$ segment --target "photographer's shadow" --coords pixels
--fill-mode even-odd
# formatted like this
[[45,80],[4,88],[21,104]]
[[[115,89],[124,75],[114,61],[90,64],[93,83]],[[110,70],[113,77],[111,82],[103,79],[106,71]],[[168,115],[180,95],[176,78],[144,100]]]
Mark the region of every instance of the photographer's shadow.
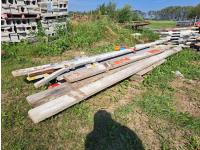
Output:
[[92,132],[87,135],[85,143],[85,149],[88,150],[144,150],[144,148],[142,144],[142,142],[138,137],[133,131],[117,122],[112,119],[111,114],[104,110],[99,110],[94,116],[94,128]]

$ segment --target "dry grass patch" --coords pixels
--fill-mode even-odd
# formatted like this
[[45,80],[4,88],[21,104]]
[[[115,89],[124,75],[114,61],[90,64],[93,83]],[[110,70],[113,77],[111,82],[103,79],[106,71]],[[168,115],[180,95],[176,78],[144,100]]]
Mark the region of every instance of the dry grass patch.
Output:
[[175,88],[176,92],[175,93],[175,103],[176,109],[180,112],[184,112],[188,113],[193,116],[196,117],[200,117],[200,98],[199,100],[200,94],[200,81],[196,80],[177,79],[176,79],[171,84],[172,87]]

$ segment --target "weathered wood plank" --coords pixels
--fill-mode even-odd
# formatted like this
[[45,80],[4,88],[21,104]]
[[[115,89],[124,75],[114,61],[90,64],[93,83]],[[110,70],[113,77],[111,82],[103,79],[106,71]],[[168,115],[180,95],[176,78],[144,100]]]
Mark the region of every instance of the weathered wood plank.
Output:
[[86,85],[82,87],[75,90],[71,91],[65,95],[64,95],[44,104],[32,109],[28,112],[29,116],[35,124],[50,117],[79,102],[87,98],[116,83],[131,76],[136,73],[152,65],[156,62],[160,61],[171,55],[180,51],[181,49],[179,46],[178,48],[171,50],[169,50],[155,56],[150,57],[133,64],[133,65],[125,69],[108,76],[105,77],[95,82]]
[[112,58],[126,54],[133,52],[133,49],[138,50],[139,50],[156,45],[164,43],[170,40],[167,38],[165,39],[159,40],[151,43],[143,44],[139,44],[134,47],[132,47],[128,49],[122,51],[118,51],[110,52],[93,56],[82,59],[77,60],[65,61],[59,63],[55,63],[39,66],[22,69],[17,70],[13,71],[12,70],[12,74],[15,78],[16,76],[29,75],[27,74],[31,75],[33,73],[37,73],[37,75],[41,74],[44,72],[48,72],[50,69],[50,71],[53,69],[59,69],[64,67],[66,68],[68,67],[69,69],[75,67],[76,67],[90,63],[92,63],[102,61],[107,59]]
[[[144,58],[149,57],[153,55],[161,53],[164,50],[166,50],[162,48],[164,47],[160,47],[156,48],[153,48],[142,53],[137,54],[130,54],[115,58],[102,63],[106,68],[103,72],[107,70],[111,70],[128,64]],[[82,69],[67,73],[57,78],[59,81],[64,79],[69,82],[73,82],[90,77],[96,74],[100,73],[100,71],[98,71],[98,68],[94,69],[87,69],[86,67],[82,68]],[[164,46],[167,48],[173,47],[171,46]]]
[[63,76],[66,81],[71,83],[74,82],[90,77],[104,72],[107,70],[105,65],[97,63],[89,65],[85,68],[81,68],[81,69],[77,71],[73,71],[64,75]]
[[[52,96],[54,99],[55,95],[57,96],[59,95],[55,92],[60,90],[61,88],[63,92],[59,92],[60,96],[68,91],[63,88],[66,87],[66,89],[68,89],[70,85],[70,88],[77,88],[89,83],[93,82],[101,78],[109,75],[116,72],[126,68],[133,64],[130,64],[122,66],[118,67],[115,67],[115,68],[101,74],[96,75],[91,77],[91,76],[82,80],[71,83],[72,84],[66,83],[62,84],[62,86],[54,87],[56,88],[44,91],[28,96],[27,99],[28,103],[32,106],[38,106],[38,105],[46,102],[52,100]],[[155,52],[159,52],[154,48],[146,50],[149,54],[150,51],[152,53],[153,51],[155,56],[156,53]],[[112,63],[115,62],[117,62],[123,58],[124,57],[121,57],[113,59]],[[130,58],[134,57],[137,58],[139,57],[135,57],[135,54],[130,54],[125,56],[129,56]],[[162,46],[159,46],[160,49],[165,50]],[[163,46],[166,48],[171,48],[171,46]],[[108,62],[109,61],[105,62],[108,63]],[[38,100],[39,102],[39,103],[37,102]],[[48,92],[49,90],[49,94]]]
[[158,62],[157,62],[151,66],[144,69],[137,73],[135,74],[142,76],[147,73],[148,73],[153,70],[153,69],[166,62],[166,59],[164,59],[162,60]]
[[61,69],[60,69],[56,71],[49,75],[50,76],[45,77],[39,81],[35,83],[34,84],[35,87],[37,88],[43,85],[44,85],[50,81],[54,79],[58,76],[70,70],[67,68],[63,68]]

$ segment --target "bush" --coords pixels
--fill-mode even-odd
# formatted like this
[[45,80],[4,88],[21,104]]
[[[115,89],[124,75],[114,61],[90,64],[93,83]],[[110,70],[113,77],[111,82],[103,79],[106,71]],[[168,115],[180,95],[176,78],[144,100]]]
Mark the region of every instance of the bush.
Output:
[[130,6],[129,5],[125,5],[121,10],[118,10],[118,12],[117,19],[119,23],[130,22],[132,19],[132,11]]

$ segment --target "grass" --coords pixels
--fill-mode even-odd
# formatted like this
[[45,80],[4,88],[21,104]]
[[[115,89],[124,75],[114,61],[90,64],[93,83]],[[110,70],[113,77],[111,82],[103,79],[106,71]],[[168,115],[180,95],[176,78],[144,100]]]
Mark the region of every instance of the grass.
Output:
[[[52,37],[48,38],[41,35],[37,37],[37,43],[31,44],[26,41],[20,43],[8,44],[2,44],[2,49],[8,54],[3,58],[15,58],[19,59],[25,56],[30,57],[37,56],[35,57],[46,56],[57,56],[61,55],[64,51],[72,49],[78,49],[87,50],[91,53],[96,53],[92,46],[100,41],[105,41],[109,44],[103,45],[105,48],[109,47],[107,51],[113,50],[115,45],[123,45],[133,46],[138,42],[131,34],[134,32],[130,29],[126,29],[119,26],[114,23],[108,19],[105,18],[101,20],[90,21],[77,24],[75,23],[69,23],[68,28],[66,29],[58,29],[58,33],[56,37]],[[146,31],[142,31],[142,37],[146,37],[146,41],[152,41],[158,39],[157,35],[150,31]],[[103,50],[103,46],[101,49]],[[109,48],[112,47],[112,49]]]
[[[154,70],[150,75],[146,76],[144,83],[139,88],[147,92],[139,95],[137,101],[132,101],[127,105],[119,105],[126,94],[135,94],[133,93],[128,93],[129,89],[135,88],[128,79],[94,96],[88,100],[72,107],[36,125],[32,123],[28,117],[27,112],[31,109],[25,99],[28,95],[44,89],[46,87],[36,90],[31,83],[26,83],[24,77],[13,78],[11,74],[12,70],[34,66],[47,63],[51,60],[59,61],[61,59],[68,59],[72,58],[72,54],[64,55],[64,51],[70,53],[73,49],[90,54],[101,53],[113,50],[115,44],[124,45],[126,44],[131,46],[142,41],[152,41],[159,38],[149,30],[137,31],[142,33],[141,39],[134,39],[131,35],[134,31],[123,28],[107,20],[100,20],[93,22],[87,22],[79,24],[71,24],[66,33],[59,29],[59,37],[51,38],[38,37],[38,43],[31,44],[25,41],[17,44],[3,44],[2,49],[6,50],[6,55],[2,57],[2,145],[2,149],[78,149],[85,149],[85,145],[89,135],[95,139],[93,133],[97,131],[93,127],[95,120],[95,115],[98,110],[111,107],[112,105],[120,107],[110,116],[113,118],[108,124],[108,128],[104,129],[101,146],[108,149],[111,141],[117,137],[122,141],[128,141],[133,138],[129,143],[142,148],[142,141],[146,149],[151,146],[145,136],[138,137],[137,134],[143,134],[128,125],[134,121],[130,121],[129,114],[134,114],[136,109],[140,109],[147,114],[150,121],[156,118],[154,125],[156,125],[158,120],[164,119],[175,127],[192,132],[192,134],[187,138],[188,149],[196,149],[199,145],[199,136],[193,133],[194,132],[199,133],[199,120],[188,114],[178,112],[173,104],[175,90],[169,84],[174,78],[172,71],[179,70],[186,78],[200,80],[200,69],[197,65],[193,65],[191,62],[200,60],[199,54],[190,50],[186,50],[168,59],[167,63]],[[160,140],[162,149],[166,149],[171,146],[171,141],[167,140],[169,138],[161,138]],[[124,129],[129,131],[124,134],[120,134]],[[90,145],[95,145],[94,140]],[[124,127],[128,126],[132,131]]]
[[139,99],[137,103],[139,107],[141,107],[144,111],[153,116],[157,116],[171,121],[176,125],[194,130],[195,132],[200,133],[200,128],[199,130],[200,123],[200,119],[193,117],[187,113],[177,112],[175,107],[173,107],[173,97],[171,97],[168,95],[163,95],[165,94],[159,95],[156,93],[152,94],[153,91],[148,91],[148,93],[146,93]]
[[172,28],[176,27],[176,22],[174,21],[157,21],[151,20],[150,23],[151,24],[147,26],[148,28],[155,29],[159,29]]
[[[88,103],[82,103],[73,107],[35,126],[28,118],[27,113],[31,108],[26,101],[26,97],[31,94],[45,89],[45,87],[36,90],[31,83],[26,83],[24,77],[13,78],[11,72],[16,69],[40,65],[51,62],[60,61],[61,58],[65,60],[71,58],[73,50],[84,52],[88,54],[103,53],[101,52],[113,51],[115,44],[126,45],[132,46],[139,42],[130,35],[134,32],[132,30],[123,28],[108,20],[103,19],[91,22],[86,22],[78,24],[70,24],[67,31],[62,29],[58,29],[58,36],[54,38],[49,38],[38,35],[36,43],[30,43],[26,41],[20,43],[10,44],[2,44],[2,49],[7,53],[2,58],[2,133],[3,131],[2,137],[3,143],[1,148],[6,149],[65,149],[67,145],[67,149],[83,149],[86,136],[86,133],[90,131],[92,127],[94,110],[92,108]],[[150,41],[155,39],[150,33],[146,37],[147,31],[142,34]],[[118,97],[113,97],[111,101],[117,102]],[[64,51],[70,53],[66,55],[63,54]],[[113,95],[108,93],[107,95]]]
[[[185,131],[191,133],[191,137],[188,139],[186,139],[187,143],[187,149],[192,149],[194,150],[200,148],[199,141],[200,137],[198,136],[200,133],[200,118],[195,117],[188,113],[178,111],[174,104],[176,99],[175,95],[178,89],[174,89],[170,84],[175,78],[173,71],[179,70],[187,79],[200,81],[200,67],[189,62],[200,62],[200,54],[192,51],[190,50],[185,50],[178,54],[172,57],[168,58],[168,62],[153,70],[152,73],[146,76],[142,86],[142,88],[146,89],[144,93],[140,95],[133,101],[127,105],[121,108],[116,110],[116,114],[119,118],[121,116],[124,120],[124,116],[128,116],[132,112],[138,107],[144,112],[151,118],[157,122],[160,120],[166,120],[169,124],[173,124],[173,128],[177,128]],[[160,141],[164,141],[162,145],[163,149],[171,149],[173,146],[168,146],[174,142],[173,141],[169,142],[167,138],[163,139],[162,132],[171,132],[169,129],[164,129],[163,127],[159,127],[161,128],[159,132],[162,136]],[[198,102],[198,98],[200,93],[199,89],[193,86],[192,93],[189,92],[188,89],[181,88],[181,90],[184,90],[192,99],[196,99],[197,104]],[[195,95],[194,93],[199,93]]]
[[199,118],[195,118],[190,115],[186,113],[178,112],[176,111],[175,107],[173,107],[174,94],[176,91],[168,84],[173,81],[174,77],[173,71],[179,70],[187,79],[191,79],[200,80],[200,67],[187,63],[190,62],[195,61],[199,61],[200,59],[200,55],[193,52],[189,50],[186,50],[178,54],[173,57],[169,58],[167,63],[161,68],[161,67],[152,72],[152,74],[146,77],[144,84],[148,88],[148,92],[143,95],[138,101],[138,105],[142,108],[149,114],[153,115],[154,116],[159,116],[163,118],[165,118],[165,117],[170,120],[176,124],[181,126],[182,127],[193,129],[195,132],[200,133],[200,120]]

